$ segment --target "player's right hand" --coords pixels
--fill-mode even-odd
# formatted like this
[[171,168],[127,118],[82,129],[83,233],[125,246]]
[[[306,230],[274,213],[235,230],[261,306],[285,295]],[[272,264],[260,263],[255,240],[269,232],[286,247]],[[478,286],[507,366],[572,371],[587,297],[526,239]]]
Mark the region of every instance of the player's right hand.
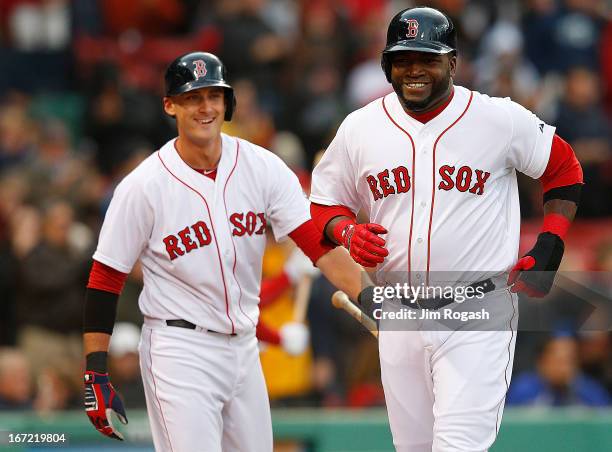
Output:
[[114,428],[111,418],[111,413],[114,412],[123,424],[127,424],[128,422],[123,404],[111,383],[107,373],[104,374],[91,371],[86,371],[84,375],[85,390],[84,399],[85,410],[91,422],[98,431],[107,436],[120,440],[124,439],[122,434]]
[[389,253],[385,247],[386,241],[377,235],[389,232],[382,226],[374,223],[356,224],[351,221],[347,221],[339,230],[336,240],[348,250],[352,258],[359,264],[365,267],[374,267],[384,261],[384,259]]

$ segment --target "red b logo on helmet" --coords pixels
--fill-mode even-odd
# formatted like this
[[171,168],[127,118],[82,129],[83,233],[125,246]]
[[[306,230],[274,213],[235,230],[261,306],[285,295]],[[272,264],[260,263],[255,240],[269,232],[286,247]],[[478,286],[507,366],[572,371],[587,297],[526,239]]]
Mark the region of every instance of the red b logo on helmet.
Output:
[[195,67],[194,74],[196,78],[196,80],[206,75],[207,71],[205,63],[203,60],[195,60],[193,63]]
[[406,19],[407,26],[407,30],[406,37],[409,38],[414,38],[416,37],[418,33],[418,29],[419,25],[417,20],[415,19],[408,19],[407,21]]

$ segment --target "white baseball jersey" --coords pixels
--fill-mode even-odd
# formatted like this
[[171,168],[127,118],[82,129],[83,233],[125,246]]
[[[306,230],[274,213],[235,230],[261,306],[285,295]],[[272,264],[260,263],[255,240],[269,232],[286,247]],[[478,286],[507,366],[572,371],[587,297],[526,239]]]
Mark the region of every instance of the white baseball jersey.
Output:
[[543,174],[548,161],[554,129],[527,110],[508,99],[494,98],[456,86],[451,102],[438,116],[423,124],[405,113],[395,93],[385,96],[350,114],[345,120],[313,173],[310,201],[325,205],[345,205],[355,213],[362,209],[369,214],[370,221],[384,226],[390,231],[385,237],[390,254],[379,267],[379,271],[411,271],[423,283],[432,271],[469,271],[472,279],[478,282],[483,275],[507,270],[515,263],[519,244],[520,213],[515,169],[536,179]]
[[266,240],[265,228],[270,223],[276,239],[280,240],[310,218],[307,200],[294,173],[274,154],[251,143],[222,134],[222,152],[215,181],[193,170],[180,158],[172,140],[144,161],[118,185],[105,218],[94,259],[124,273],[129,273],[137,259],[142,259],[144,286],[138,305],[145,316],[160,319],[183,319],[203,328],[226,333],[240,333],[254,330],[257,321],[262,259]]

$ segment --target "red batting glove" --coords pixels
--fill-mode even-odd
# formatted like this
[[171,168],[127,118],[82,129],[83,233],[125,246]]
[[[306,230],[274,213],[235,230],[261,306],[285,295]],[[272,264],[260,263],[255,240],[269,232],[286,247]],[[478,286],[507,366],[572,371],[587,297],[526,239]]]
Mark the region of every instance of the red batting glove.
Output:
[[123,435],[117,430],[113,426],[111,419],[111,413],[115,412],[120,421],[124,424],[128,423],[124,407],[122,402],[111,383],[107,373],[99,373],[91,371],[86,371],[84,376],[85,390],[84,402],[86,414],[91,422],[98,431],[107,436],[119,440],[124,440]]
[[384,247],[386,243],[378,234],[386,234],[388,231],[383,226],[371,223],[361,224],[356,224],[352,220],[348,219],[339,222],[334,229],[334,236],[338,243],[345,247],[355,262],[365,267],[374,267],[383,262],[385,257],[389,254],[388,250]]

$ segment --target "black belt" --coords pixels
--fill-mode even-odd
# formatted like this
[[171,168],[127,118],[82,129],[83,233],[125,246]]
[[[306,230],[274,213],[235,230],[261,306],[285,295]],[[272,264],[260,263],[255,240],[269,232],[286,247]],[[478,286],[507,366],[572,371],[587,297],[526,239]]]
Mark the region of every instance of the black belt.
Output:
[[[451,298],[441,298],[419,299],[415,300],[405,298],[401,299],[401,303],[406,306],[415,309],[420,309],[437,310],[454,302],[454,298],[450,297]],[[496,287],[491,278],[465,286],[476,289],[482,289],[479,293],[487,293],[493,291]]]
[[[169,320],[166,320],[167,327],[168,326],[177,327],[195,330],[197,327],[196,325],[190,322],[183,319],[173,319]],[[210,333],[219,334],[227,334],[233,336],[237,335],[235,334],[237,333],[222,333],[212,330],[208,329],[207,331]]]

